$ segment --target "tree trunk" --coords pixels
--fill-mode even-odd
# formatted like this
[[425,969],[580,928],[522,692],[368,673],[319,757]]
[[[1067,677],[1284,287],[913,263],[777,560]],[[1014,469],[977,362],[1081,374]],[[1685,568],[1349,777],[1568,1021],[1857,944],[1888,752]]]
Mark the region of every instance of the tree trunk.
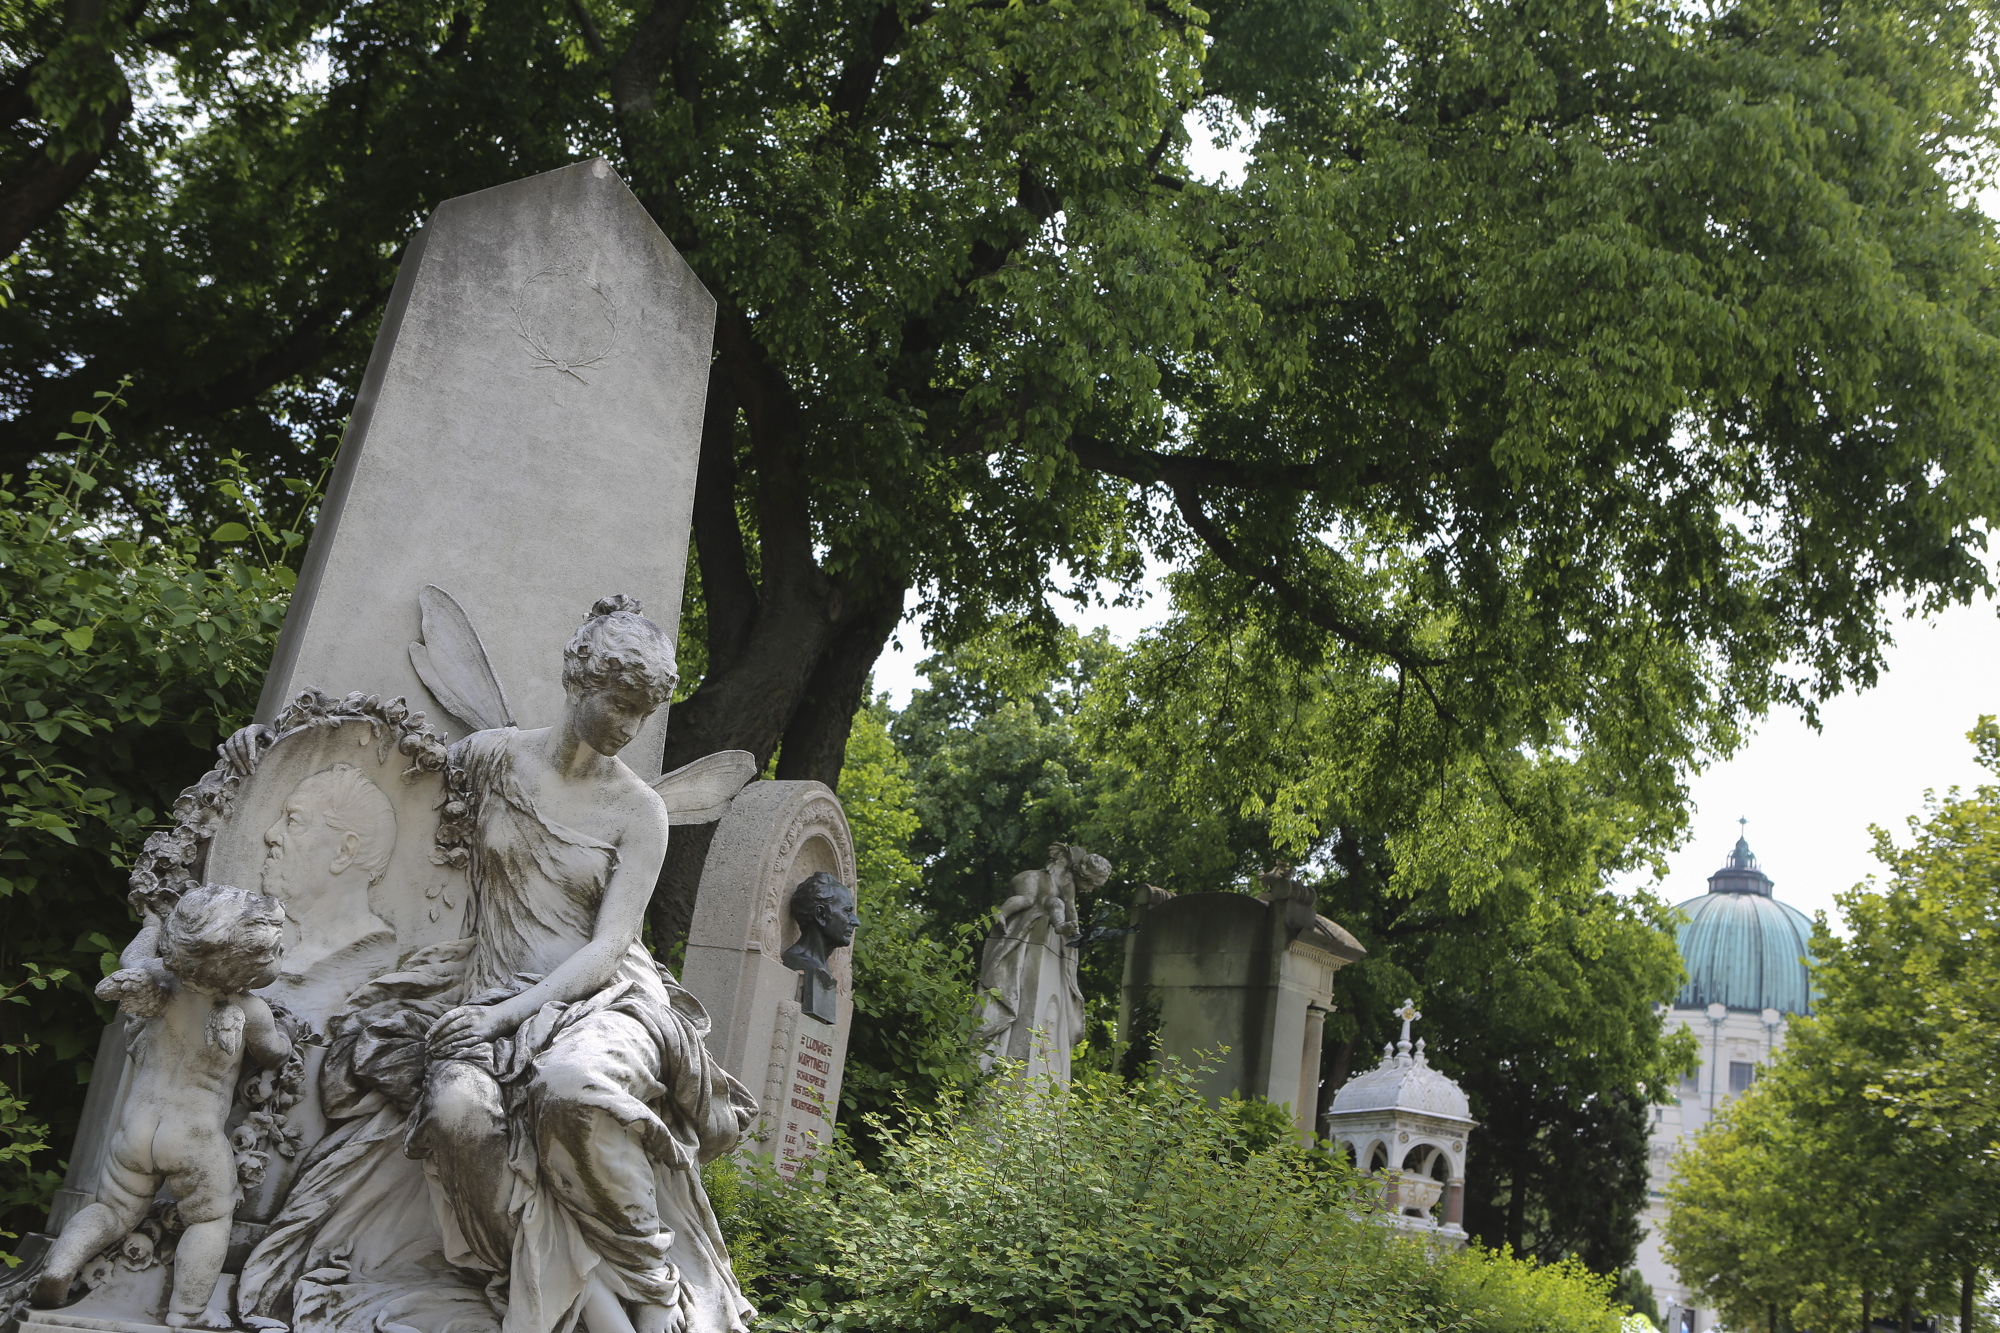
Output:
[[1518,1163],[1509,1175],[1509,1193],[1506,1220],[1506,1241],[1516,1255],[1524,1254],[1526,1184],[1521,1167]]
[[1339,1090],[1350,1077],[1355,1039],[1349,1039],[1323,1047],[1320,1089],[1314,1124],[1322,1124]]
[[[70,0],[65,7],[64,30],[55,52],[59,67],[68,66],[51,95],[55,106],[69,101],[72,109],[63,123],[47,122],[46,136],[0,188],[0,258],[14,254],[33,232],[51,219],[89,179],[117,139],[133,108],[129,85],[117,63],[106,51],[107,41],[138,13],[107,9],[104,0]],[[40,110],[30,89],[30,73],[25,69],[7,90],[5,113],[9,124],[28,120]],[[36,57],[31,66],[45,65],[46,57]],[[64,46],[75,54],[60,53]]]
[[76,193],[88,181],[119,134],[133,107],[129,94],[97,116],[100,147],[95,151],[77,151],[60,158],[39,147],[15,176],[0,186],[0,257],[15,253],[31,234],[55,216]]
[[1901,1305],[1900,1333],[1912,1333],[1912,1325],[1913,1315],[1911,1302],[1906,1297]]
[[1959,1326],[1959,1333],[1972,1333],[1974,1306],[1974,1285],[1975,1271],[1968,1267],[1963,1274],[1961,1290]]
[[[748,750],[762,771],[776,754],[778,779],[815,780],[837,789],[853,715],[862,704],[871,669],[902,614],[906,584],[885,570],[835,578],[819,568],[799,467],[795,420],[783,384],[764,362],[740,317],[719,318],[717,358],[711,371],[693,509],[693,551],[707,617],[707,665],[699,687],[670,712],[663,761],[666,771],[718,750]],[[674,831],[649,913],[655,951],[668,954],[685,938],[713,829],[684,826]],[[736,460],[740,426],[746,426],[759,462],[754,484],[759,570],[753,575],[739,515],[742,497]]]
[[1871,1311],[1872,1307],[1872,1292],[1865,1290],[1862,1295],[1861,1333],[1871,1333],[1872,1325]]

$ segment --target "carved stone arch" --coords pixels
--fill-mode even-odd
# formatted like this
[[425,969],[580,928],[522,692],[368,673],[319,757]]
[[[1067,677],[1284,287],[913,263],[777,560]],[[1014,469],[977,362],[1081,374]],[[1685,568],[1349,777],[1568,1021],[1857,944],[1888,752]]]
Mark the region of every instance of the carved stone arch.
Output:
[[1448,1175],[1436,1178],[1451,1181],[1463,1180],[1463,1167],[1462,1154],[1453,1152],[1450,1139],[1434,1134],[1421,1134],[1406,1145],[1400,1159],[1403,1164],[1399,1169],[1410,1170],[1423,1170],[1427,1174],[1435,1174],[1429,1168],[1431,1164],[1425,1154],[1433,1152],[1446,1164]]
[[705,861],[690,924],[682,981],[706,1007],[712,1024],[707,1043],[712,1054],[747,1085],[763,1111],[755,1136],[786,1170],[831,1138],[852,1011],[852,949],[836,948],[826,960],[836,989],[836,1020],[829,1025],[801,1011],[799,973],[784,966],[783,954],[800,936],[789,908],[792,893],[813,874],[823,871],[856,888],[857,865],[851,832],[837,796],[820,782],[759,781],[743,789],[720,822]]

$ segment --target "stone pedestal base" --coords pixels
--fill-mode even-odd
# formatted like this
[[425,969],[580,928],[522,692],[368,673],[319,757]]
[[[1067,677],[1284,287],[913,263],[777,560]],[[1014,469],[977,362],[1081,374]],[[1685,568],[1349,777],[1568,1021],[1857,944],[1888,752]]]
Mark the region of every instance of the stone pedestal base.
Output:
[[[53,1309],[26,1309],[17,1327],[20,1333],[187,1333],[190,1330],[171,1330],[163,1323],[171,1265],[165,1265],[141,1272],[120,1272],[70,1305]],[[200,1325],[207,1330],[226,1330],[238,1327],[232,1316],[236,1276],[224,1273],[212,1295]]]

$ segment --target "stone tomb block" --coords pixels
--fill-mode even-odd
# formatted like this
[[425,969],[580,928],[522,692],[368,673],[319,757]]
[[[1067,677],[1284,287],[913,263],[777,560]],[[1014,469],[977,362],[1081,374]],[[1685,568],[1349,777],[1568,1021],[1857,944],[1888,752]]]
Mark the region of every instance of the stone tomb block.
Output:
[[1332,1004],[1332,979],[1339,968],[1363,956],[1363,947],[1343,928],[1316,913],[1311,889],[1281,877],[1271,893],[1256,897],[1228,892],[1174,896],[1155,889],[1142,889],[1127,947],[1120,1018],[1120,1037],[1193,1068],[1209,1062],[1201,1084],[1213,1099],[1235,1094],[1290,1106],[1302,1137],[1315,1133],[1323,1024]]
[[788,1177],[820,1145],[831,1141],[853,1008],[851,948],[834,948],[825,958],[834,982],[830,1022],[807,1011],[807,974],[787,964],[786,955],[801,943],[802,927],[790,907],[799,886],[818,872],[830,875],[847,887],[855,884],[856,864],[851,832],[835,793],[817,782],[774,781],[750,784],[719,823],[704,868],[690,929],[682,980],[702,1001],[712,1019],[709,1050],[757,1096],[763,1117],[755,1132],[756,1150],[771,1154]]

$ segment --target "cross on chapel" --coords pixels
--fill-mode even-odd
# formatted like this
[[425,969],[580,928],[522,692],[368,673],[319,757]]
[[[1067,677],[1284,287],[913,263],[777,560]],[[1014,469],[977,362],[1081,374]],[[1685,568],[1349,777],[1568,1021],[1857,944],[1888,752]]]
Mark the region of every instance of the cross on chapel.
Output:
[[1413,1022],[1422,1018],[1422,1014],[1416,1009],[1412,1000],[1406,999],[1404,1005],[1393,1013],[1403,1019],[1400,1046],[1404,1049],[1408,1049],[1411,1041],[1411,1028]]

